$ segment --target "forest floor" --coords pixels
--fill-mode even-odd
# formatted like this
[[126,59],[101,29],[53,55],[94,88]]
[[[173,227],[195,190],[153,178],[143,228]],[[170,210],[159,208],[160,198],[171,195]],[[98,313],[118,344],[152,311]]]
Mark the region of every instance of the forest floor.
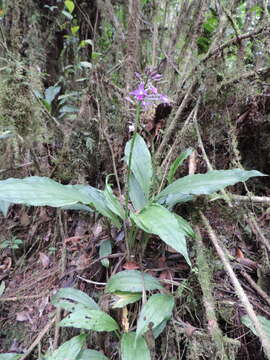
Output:
[[[207,312],[206,295],[203,291],[199,273],[203,270],[195,259],[197,243],[189,242],[190,255],[195,268],[191,270],[181,255],[168,248],[164,248],[156,237],[152,237],[146,249],[143,259],[136,259],[132,262],[125,262],[125,249],[122,234],[108,228],[102,220],[93,218],[89,220],[89,216],[73,211],[60,212],[51,208],[32,208],[13,206],[10,210],[7,218],[1,217],[0,224],[0,232],[3,239],[5,235],[11,239],[0,255],[0,281],[6,285],[0,300],[0,319],[1,327],[0,352],[25,352],[38,337],[40,344],[56,344],[77,333],[77,330],[58,329],[52,320],[56,310],[49,301],[60,287],[75,287],[87,293],[99,302],[103,308],[108,310],[110,299],[104,295],[104,286],[110,275],[122,270],[137,268],[167,282],[167,289],[176,293],[176,306],[173,319],[156,342],[156,359],[215,359],[210,355],[214,344],[203,329],[207,323],[211,327]],[[230,255],[233,269],[257,313],[269,317],[269,289],[270,279],[269,268],[262,266],[262,259],[267,262],[267,252],[262,238],[269,236],[269,207],[260,204],[235,202],[231,208],[222,200],[204,203],[204,214]],[[220,328],[228,338],[228,346],[232,355],[231,359],[265,359],[259,341],[240,321],[244,311],[230,279],[215,251],[206,230],[201,227],[201,233],[205,250],[215,309]],[[118,359],[116,342],[113,336],[101,334],[94,339],[95,349],[103,351],[110,359]],[[110,259],[110,268],[106,269],[100,262],[99,247],[101,241],[110,237],[114,239],[113,252]],[[133,323],[139,308],[135,305],[130,307],[129,313]],[[121,322],[122,314],[120,310],[110,310],[112,316]],[[187,217],[191,214],[190,205],[186,205],[180,209]],[[265,292],[263,296],[253,282],[258,283]],[[38,353],[26,359],[35,359]],[[10,238],[11,232],[17,235]]]

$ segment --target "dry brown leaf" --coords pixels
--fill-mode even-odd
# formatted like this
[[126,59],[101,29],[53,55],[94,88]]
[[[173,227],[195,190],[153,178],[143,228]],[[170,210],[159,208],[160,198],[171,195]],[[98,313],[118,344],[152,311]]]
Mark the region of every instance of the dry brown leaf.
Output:
[[11,257],[5,257],[2,264],[0,266],[0,270],[2,270],[4,272],[8,271],[11,267],[12,263],[12,261]]
[[41,263],[43,268],[45,269],[46,268],[50,265],[50,258],[45,254],[41,252],[39,252],[39,259]]
[[244,255],[240,248],[236,248],[236,258],[244,258]]
[[20,222],[22,226],[28,226],[30,223],[30,217],[26,214],[28,213],[23,212],[20,218]]
[[101,234],[103,229],[101,223],[101,221],[100,221],[96,223],[95,223],[93,227],[92,228],[92,232],[95,238],[98,238]]
[[184,328],[185,334],[188,336],[186,337],[191,337],[193,334],[197,329],[190,324],[188,323],[186,323],[186,326]]
[[124,269],[127,270],[136,270],[140,268],[140,266],[134,262],[133,262],[129,261],[131,262],[126,262],[123,266]]
[[31,322],[31,320],[32,320],[28,311],[24,310],[25,311],[18,312],[16,315],[16,321],[21,321],[19,322],[27,321]]

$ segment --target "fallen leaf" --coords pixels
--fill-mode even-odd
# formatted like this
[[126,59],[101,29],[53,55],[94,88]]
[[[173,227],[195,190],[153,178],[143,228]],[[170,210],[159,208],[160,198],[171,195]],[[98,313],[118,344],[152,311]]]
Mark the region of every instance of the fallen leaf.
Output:
[[4,272],[8,271],[11,267],[12,263],[12,259],[9,257],[5,257],[2,264],[0,266],[0,270],[2,270]]
[[135,270],[140,269],[140,266],[134,262],[126,262],[123,266],[124,269],[127,270]]
[[22,312],[18,312],[16,315],[16,320],[21,322],[26,321],[30,321],[30,323],[32,319],[31,318],[28,311],[20,311]]
[[98,238],[100,234],[101,234],[103,229],[100,221],[96,223],[95,224],[92,228],[92,232],[94,236],[94,238]]
[[197,329],[190,324],[188,323],[187,322],[185,328],[184,326],[184,331],[187,336],[187,337],[191,337],[193,334]]
[[45,254],[41,252],[39,252],[39,259],[44,269],[48,267],[50,263],[50,258]]
[[244,256],[243,253],[240,248],[237,248],[236,251],[236,258],[239,258],[237,259],[242,258],[243,260]]
[[22,226],[28,226],[30,223],[30,219],[28,215],[26,215],[28,214],[24,212],[20,217],[20,222]]

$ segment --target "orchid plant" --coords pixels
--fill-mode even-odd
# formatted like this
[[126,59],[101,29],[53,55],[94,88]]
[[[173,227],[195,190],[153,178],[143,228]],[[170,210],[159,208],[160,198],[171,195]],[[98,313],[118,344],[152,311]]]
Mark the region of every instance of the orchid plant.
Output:
[[[162,79],[162,75],[161,75],[154,71],[147,71],[145,77],[138,73],[135,73],[136,77],[138,78],[140,82],[137,88],[128,95],[133,97],[136,103],[146,108],[155,102],[169,103],[169,99],[165,94],[159,93],[157,88],[152,84],[158,82]],[[130,97],[126,97],[129,101],[133,102]]]
[[[63,185],[46,177],[33,176],[22,179],[16,179],[12,178],[0,181],[0,208],[6,216],[10,204],[24,204],[30,206],[46,206],[90,212],[94,211],[109,219],[114,226],[119,229],[125,224],[129,230],[126,236],[132,238],[132,242],[127,242],[127,246],[132,245],[137,239],[138,230],[147,236],[151,234],[158,236],[166,245],[171,247],[181,254],[191,268],[192,262],[189,256],[186,238],[194,238],[195,235],[190,224],[183,218],[172,211],[175,204],[195,200],[196,196],[212,194],[223,189],[227,186],[246,181],[250,178],[265,175],[255,170],[247,171],[242,169],[216,170],[201,174],[190,175],[174,180],[176,170],[193,151],[189,148],[181,154],[171,166],[168,173],[166,186],[156,194],[153,189],[154,172],[150,152],[143,138],[137,131],[140,120],[140,107],[147,107],[154,102],[169,102],[169,97],[159,92],[155,84],[161,80],[161,75],[155,72],[148,71],[146,78],[139,74],[135,74],[139,81],[138,87],[129,94],[129,100],[137,106],[135,132],[125,146],[124,158],[128,171],[126,190],[126,200],[124,206],[114,194],[107,176],[106,187],[102,190],[86,185]],[[163,288],[158,280],[146,273],[135,270],[124,270],[112,276],[107,283],[105,291],[109,293],[115,299],[114,307],[123,307],[129,304],[140,300],[143,293],[154,290],[160,293],[149,295],[140,312],[137,324],[136,332],[131,332],[127,326],[121,335],[119,326],[114,319],[99,309],[98,305],[85,294],[73,289],[61,289],[52,302],[57,306],[63,308],[70,313],[65,319],[61,321],[60,326],[69,326],[98,331],[114,331],[121,340],[121,359],[126,360],[137,358],[144,360],[150,360],[150,352],[143,336],[151,327],[154,337],[158,336],[166,325],[172,314],[174,303],[174,297],[165,293]],[[95,350],[83,350],[85,335],[73,338],[68,346],[64,344],[53,354],[45,358],[59,360],[63,356],[81,360]],[[95,353],[98,359],[106,359],[104,355]]]

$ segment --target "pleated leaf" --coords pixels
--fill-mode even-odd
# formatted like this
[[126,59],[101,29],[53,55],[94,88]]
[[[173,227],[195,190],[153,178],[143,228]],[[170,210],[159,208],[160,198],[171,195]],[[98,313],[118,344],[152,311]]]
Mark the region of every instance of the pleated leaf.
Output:
[[67,311],[71,311],[73,305],[79,304],[84,306],[90,310],[99,310],[99,307],[95,301],[85,293],[80,290],[73,288],[62,288],[53,296],[52,300],[52,304],[56,306],[61,307],[61,302],[64,301],[64,304],[69,303],[71,307],[70,308],[64,307]]
[[184,150],[175,160],[170,167],[167,178],[169,184],[172,183],[173,180],[176,172],[178,168],[182,165],[183,161],[189,157],[192,153],[194,150],[191,148],[187,148],[189,149]]
[[[63,185],[51,179],[43,177],[34,176],[22,179],[16,179],[12,178],[0,181],[0,201],[12,203],[36,206],[46,206],[71,208],[79,204],[84,204],[93,206],[98,212],[107,217],[119,228],[121,225],[119,219],[110,209],[107,204],[105,197],[102,191],[87,185]],[[78,210],[82,209],[80,206]]]
[[140,210],[145,206],[147,202],[145,196],[145,195],[140,185],[133,174],[132,172],[130,176],[129,187],[129,197],[132,203],[135,210]]
[[96,310],[92,310],[80,308],[80,311],[75,311],[70,314],[59,323],[60,326],[67,327],[72,327],[84,329],[88,330],[101,331],[113,331],[119,329],[118,325],[114,319],[106,313],[102,311]]
[[24,354],[8,353],[3,353],[1,354],[0,355],[0,360],[19,360],[23,355]]
[[122,335],[121,342],[121,360],[151,360],[150,352],[147,346],[145,339],[141,336],[136,337],[136,334],[133,332],[129,332],[131,333],[126,333]]
[[180,222],[173,213],[172,213],[164,207],[158,204],[153,203],[147,206],[137,214],[133,213],[130,215],[132,219],[137,225],[139,227],[146,232],[154,234],[159,236],[166,244],[170,246],[183,255],[188,264],[191,265],[188,254],[187,250],[186,241],[185,237],[187,233],[187,228],[182,226]]
[[76,359],[85,344],[86,336],[87,335],[80,335],[74,337],[70,340],[61,345],[61,346],[50,355],[46,356],[46,360],[59,360]]
[[[147,200],[149,197],[149,193],[153,171],[152,166],[151,155],[142,137],[136,133],[135,138],[134,146],[132,152],[131,166],[131,170],[136,179],[140,186],[143,191]],[[131,149],[132,143],[132,139],[127,142],[125,149],[125,161],[128,166],[129,164],[129,157]]]
[[84,350],[77,356],[75,360],[110,360],[107,357],[100,352],[95,350],[85,349],[87,350]]
[[150,275],[136,270],[125,270],[120,272],[119,272],[111,277],[107,283],[105,290],[106,292],[113,293],[120,291],[123,292],[130,292],[135,293],[152,290],[161,289],[163,288],[157,279]]
[[223,189],[229,185],[233,185],[239,182],[243,182],[248,180],[249,178],[259,176],[267,176],[256,170],[248,171],[240,169],[234,169],[232,170],[218,170],[210,171],[205,174],[201,174],[189,175],[179,179],[175,181],[158,194],[157,199],[166,200],[167,196],[171,196],[173,195],[178,196],[182,194],[189,195],[197,195],[210,194]]
[[174,300],[173,296],[164,294],[156,294],[151,296],[143,307],[139,315],[137,326],[136,335],[137,337],[142,335],[149,330],[151,325],[153,329],[160,325],[163,321],[171,318],[172,313],[174,305]]
[[135,302],[141,299],[142,295],[142,293],[121,292],[115,292],[113,295],[112,299],[113,303],[112,308],[122,308],[127,305]]
[[[259,321],[263,330],[267,336],[270,343],[270,320],[262,316],[257,316],[257,318]],[[246,326],[257,336],[258,336],[254,326],[253,323],[248,315],[245,315],[241,317],[241,322]]]
[[6,218],[8,211],[9,207],[11,204],[12,203],[2,200],[0,200],[0,210]]
[[72,185],[63,185],[45,177],[32,176],[27,178],[21,179],[10,178],[10,179],[0,181],[0,200],[12,203],[39,206],[47,205],[49,206],[58,207],[81,203],[85,204],[89,203],[89,198],[85,196]]

